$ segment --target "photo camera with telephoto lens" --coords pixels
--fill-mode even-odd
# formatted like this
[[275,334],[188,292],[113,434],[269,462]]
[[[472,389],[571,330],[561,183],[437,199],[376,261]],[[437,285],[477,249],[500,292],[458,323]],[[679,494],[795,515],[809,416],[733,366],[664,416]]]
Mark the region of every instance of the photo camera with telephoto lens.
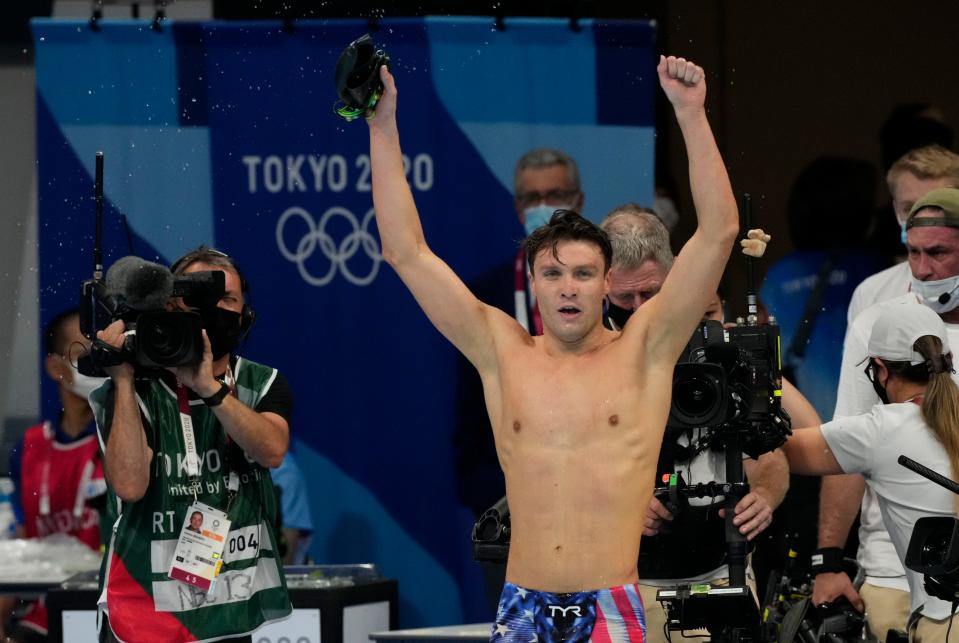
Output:
[[[216,306],[225,291],[225,274],[221,271],[201,271],[175,276],[164,266],[135,257],[123,257],[107,271],[105,280],[93,285],[85,284],[81,296],[81,332],[94,343],[90,353],[79,361],[78,368],[82,374],[104,376],[103,368],[126,363],[133,364],[140,376],[151,376],[163,368],[196,364],[201,361],[204,351],[201,315],[195,312],[166,310],[170,298],[179,297],[191,309],[204,309]],[[126,338],[122,348],[115,348],[96,339],[96,332],[115,320],[122,320],[126,327]]]

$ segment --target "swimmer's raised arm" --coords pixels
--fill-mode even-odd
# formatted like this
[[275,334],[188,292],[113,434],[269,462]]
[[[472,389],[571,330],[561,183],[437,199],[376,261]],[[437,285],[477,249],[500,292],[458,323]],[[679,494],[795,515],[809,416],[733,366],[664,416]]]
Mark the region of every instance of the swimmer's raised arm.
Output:
[[373,202],[385,260],[394,268],[436,328],[448,339],[481,371],[493,363],[494,355],[490,318],[496,316],[495,311],[478,300],[446,263],[437,257],[427,245],[416,207],[404,171],[396,118],[397,92],[394,78],[384,65],[380,71],[385,91],[376,106],[373,116],[369,120]]
[[[704,70],[690,61],[670,56],[661,58],[657,70],[662,88],[672,105],[684,139],[688,158],[690,183],[698,224],[695,233],[685,245],[673,265],[659,294],[649,303],[647,331],[651,358],[675,361],[716,292],[738,230],[738,212],[727,172],[707,119],[704,105],[706,92]],[[641,332],[642,325],[637,324],[635,332]],[[623,337],[631,332],[628,326]]]

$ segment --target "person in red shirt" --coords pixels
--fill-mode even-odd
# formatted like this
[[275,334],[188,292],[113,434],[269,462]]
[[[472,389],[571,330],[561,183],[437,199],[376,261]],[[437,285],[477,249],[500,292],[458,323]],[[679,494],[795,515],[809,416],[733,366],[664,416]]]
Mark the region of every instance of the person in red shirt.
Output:
[[[78,312],[74,309],[60,314],[49,323],[44,331],[45,373],[59,384],[61,412],[58,418],[40,423],[28,428],[19,444],[10,453],[10,473],[16,489],[12,497],[18,537],[36,538],[67,533],[97,552],[100,548],[100,510],[98,505],[105,497],[106,486],[92,412],[86,397],[105,380],[82,375],[76,370],[77,360],[89,348],[89,341],[80,333]],[[33,604],[9,634],[13,640],[22,643],[47,640],[47,612],[42,599]],[[4,613],[13,606],[9,603]]]

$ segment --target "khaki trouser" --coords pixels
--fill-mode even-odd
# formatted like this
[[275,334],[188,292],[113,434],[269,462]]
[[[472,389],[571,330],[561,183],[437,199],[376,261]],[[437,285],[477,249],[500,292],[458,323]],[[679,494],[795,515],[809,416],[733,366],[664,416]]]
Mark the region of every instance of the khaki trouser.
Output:
[[[646,637],[643,643],[668,643],[664,631],[666,620],[665,608],[656,600],[656,591],[666,588],[644,585],[640,579],[639,583],[640,591],[643,601],[646,618]],[[756,597],[756,588],[755,579],[751,568],[747,568],[747,585],[752,591]],[[684,634],[688,636],[699,635],[709,635],[705,629],[698,630],[686,630]],[[714,586],[728,586],[728,577],[710,582]],[[672,638],[674,642],[682,639],[677,632]]]
[[859,592],[865,606],[867,633],[880,641],[886,641],[888,629],[905,631],[910,613],[910,594],[906,591],[873,585],[867,582],[862,585]]
[[909,631],[909,639],[910,643],[942,643],[947,641],[947,630],[948,632],[951,619],[953,627],[949,635],[954,641],[959,631],[959,617],[955,616],[938,621],[927,617],[921,616],[913,624]]

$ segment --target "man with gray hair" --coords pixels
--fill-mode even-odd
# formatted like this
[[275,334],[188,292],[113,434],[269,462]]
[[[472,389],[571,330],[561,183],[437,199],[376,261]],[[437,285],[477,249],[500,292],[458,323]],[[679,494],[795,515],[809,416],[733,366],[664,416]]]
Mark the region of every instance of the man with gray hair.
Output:
[[556,149],[546,148],[536,148],[523,155],[517,163],[514,175],[514,205],[528,236],[536,229],[547,223],[555,210],[564,209],[582,211],[584,200],[578,167],[574,159],[566,153]]
[[[560,150],[548,148],[536,148],[523,155],[517,163],[514,175],[514,207],[527,236],[548,222],[556,210],[571,210],[582,213],[585,197],[582,191],[578,166],[573,158]],[[529,287],[525,251],[521,246],[514,261],[514,317],[524,329],[535,335],[542,334],[542,324],[536,304]]]
[[[639,560],[640,589],[646,609],[648,643],[667,642],[665,612],[655,598],[659,589],[694,583],[728,584],[729,572],[725,560],[725,523],[721,509],[724,498],[689,499],[689,509],[674,517],[654,496],[647,511]],[[631,203],[616,208],[608,214],[600,226],[609,236],[612,254],[606,324],[613,329],[621,329],[633,312],[658,293],[673,263],[668,231],[658,217],[649,209]],[[773,511],[782,500],[788,487],[788,468],[782,452],[777,450],[754,459],[744,459],[743,467],[750,484],[750,492],[737,504],[734,522],[750,542],[771,524]],[[725,452],[696,448],[703,436],[695,432],[675,432],[666,427],[657,470],[657,481],[662,474],[681,473],[687,484],[725,482]],[[819,420],[810,404],[793,388],[782,400],[788,411],[805,421]],[[705,318],[723,321],[721,304],[718,295],[706,311]],[[748,582],[755,593],[753,573],[748,569]],[[669,535],[660,537],[659,533],[668,529]],[[669,528],[663,527],[663,520],[671,522]],[[768,239],[761,234],[748,237]]]
[[610,287],[607,319],[612,322],[611,328],[621,329],[632,312],[658,293],[673,262],[673,254],[670,247],[668,231],[653,211],[633,203],[629,203],[611,210],[600,226],[609,235],[613,250],[613,261],[610,271]]

